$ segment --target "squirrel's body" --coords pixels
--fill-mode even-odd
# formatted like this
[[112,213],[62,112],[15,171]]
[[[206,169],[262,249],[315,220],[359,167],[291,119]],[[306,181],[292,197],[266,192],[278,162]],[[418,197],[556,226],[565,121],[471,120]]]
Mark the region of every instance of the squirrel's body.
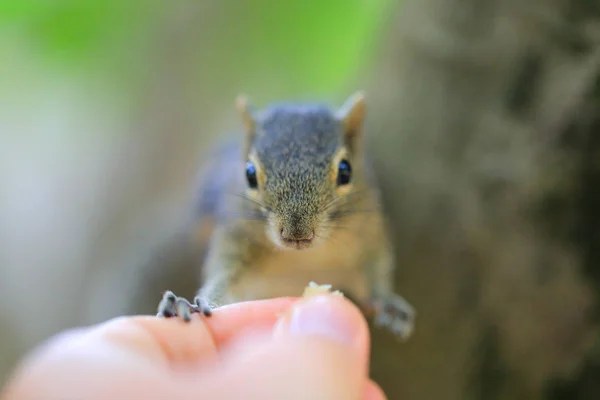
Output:
[[202,286],[193,305],[167,291],[159,308],[159,315],[169,316],[180,315],[189,320],[189,310],[209,314],[212,307],[240,301],[299,295],[310,281],[329,284],[349,294],[365,309],[374,309],[379,323],[388,326],[403,338],[411,333],[414,309],[393,291],[393,254],[380,205],[378,188],[363,153],[360,139],[365,106],[361,96],[357,96],[338,112],[321,105],[279,104],[265,109],[260,116],[254,115],[245,103],[239,103],[245,125],[247,139],[239,145],[228,145],[218,150],[203,170],[195,202],[194,241],[207,249],[202,258]]

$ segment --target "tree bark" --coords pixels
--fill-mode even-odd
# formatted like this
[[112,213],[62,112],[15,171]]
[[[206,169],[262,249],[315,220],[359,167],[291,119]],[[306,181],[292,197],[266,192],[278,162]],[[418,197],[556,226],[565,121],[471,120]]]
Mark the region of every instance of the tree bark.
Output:
[[398,263],[397,288],[418,310],[417,328],[411,342],[397,345],[386,333],[374,331],[372,374],[392,399],[600,399],[600,386],[593,378],[600,370],[597,310],[600,287],[600,129],[600,6],[592,1],[406,0],[398,11],[382,60],[367,90],[371,95],[368,135],[384,191],[384,202],[394,229]]

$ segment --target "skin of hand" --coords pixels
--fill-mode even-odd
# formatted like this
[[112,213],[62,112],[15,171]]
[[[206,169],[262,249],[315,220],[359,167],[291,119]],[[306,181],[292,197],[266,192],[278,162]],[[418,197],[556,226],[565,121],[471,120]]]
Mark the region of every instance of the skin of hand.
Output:
[[319,295],[307,298],[282,298],[239,303],[217,309],[209,319],[195,314],[188,325],[176,318],[164,319],[151,316],[134,316],[120,317],[98,325],[66,332],[51,339],[24,359],[7,384],[0,400],[125,399],[239,399],[386,400],[384,393],[368,376],[368,362],[370,350],[370,338],[367,323],[357,307],[344,298],[331,295]]

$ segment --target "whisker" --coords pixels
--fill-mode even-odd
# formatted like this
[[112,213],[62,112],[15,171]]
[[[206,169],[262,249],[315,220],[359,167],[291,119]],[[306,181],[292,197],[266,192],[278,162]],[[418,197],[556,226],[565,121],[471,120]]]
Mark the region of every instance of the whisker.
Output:
[[377,213],[379,211],[375,209],[355,210],[349,209],[351,210],[341,210],[333,212],[329,215],[329,220],[334,220],[340,218],[354,216],[354,215],[369,214]]
[[368,189],[358,189],[360,190],[355,190],[348,193],[342,196],[334,198],[325,203],[322,207],[322,211],[324,212],[339,204],[339,203],[343,203],[343,205],[350,205],[353,201],[356,203],[363,199],[363,197],[355,197],[358,195],[368,192]]
[[317,237],[321,238],[321,239],[329,241],[342,245],[345,249],[349,251],[351,250],[347,242],[343,241],[341,238],[330,234],[326,236],[321,235],[317,235]]
[[326,235],[314,233],[316,237],[325,241],[334,241],[336,238],[331,235]]
[[345,230],[349,230],[350,228],[350,226],[337,223],[333,224],[326,223],[321,225],[324,228],[334,230],[340,229]]
[[357,190],[353,190],[342,196],[336,197],[334,197],[330,200],[324,204],[324,207],[327,207],[332,204],[340,201],[343,200],[351,198],[356,195],[359,194],[366,192],[366,189],[359,189]]
[[341,232],[350,232],[352,231],[352,227],[346,224],[341,223],[338,221],[328,221],[321,225],[321,226],[326,229],[330,231],[328,233],[330,237],[335,237],[334,233]]
[[222,213],[217,215],[218,218],[227,221],[237,220],[241,221],[245,221],[266,222],[268,217],[262,213]]
[[226,194],[232,195],[247,201],[255,205],[265,209],[269,211],[271,211],[269,207],[260,201],[250,197],[247,194],[239,192],[229,192]]

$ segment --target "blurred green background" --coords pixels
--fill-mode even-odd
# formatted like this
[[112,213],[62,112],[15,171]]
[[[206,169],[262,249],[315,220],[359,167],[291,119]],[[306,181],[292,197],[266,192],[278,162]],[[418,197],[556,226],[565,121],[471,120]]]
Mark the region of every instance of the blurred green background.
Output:
[[67,327],[96,322],[132,310],[131,290],[144,272],[140,266],[153,248],[176,230],[188,205],[196,170],[213,143],[239,130],[233,99],[244,92],[257,107],[281,99],[317,100],[338,104],[357,89],[366,89],[369,103],[368,132],[370,151],[374,152],[396,241],[398,264],[397,287],[420,311],[415,338],[402,346],[375,330],[372,374],[392,399],[596,399],[600,394],[600,363],[596,311],[600,284],[600,208],[597,140],[600,78],[600,7],[592,1],[413,0],[279,1],[268,0],[70,1],[0,0],[0,381],[4,381],[19,356],[45,338]]
[[[386,0],[363,1],[295,2],[251,1],[206,2],[177,1],[170,3],[155,1],[60,1],[46,2],[26,1],[3,2],[0,18],[8,59],[25,55],[38,63],[40,71],[62,74],[79,74],[101,80],[117,98],[136,98],[140,90],[161,71],[160,64],[185,76],[190,96],[211,98],[208,94],[242,91],[252,93],[257,102],[269,101],[275,96],[330,97],[344,89],[357,75],[358,70],[370,61],[379,43],[384,16],[395,4]],[[270,89],[265,89],[263,80],[268,80]],[[207,81],[214,82],[214,86],[205,87]]]

